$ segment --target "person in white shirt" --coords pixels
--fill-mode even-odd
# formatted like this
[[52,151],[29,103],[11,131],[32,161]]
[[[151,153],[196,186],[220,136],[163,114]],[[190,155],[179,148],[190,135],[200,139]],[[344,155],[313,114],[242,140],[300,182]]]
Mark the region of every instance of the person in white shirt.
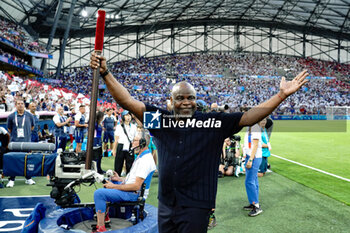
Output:
[[262,153],[261,134],[261,130],[260,125],[256,124],[251,127],[248,127],[246,134],[245,133],[244,145],[246,156],[245,163],[246,171],[246,175],[245,184],[249,205],[242,207],[246,210],[250,211],[248,215],[252,217],[261,214],[262,210],[259,204],[259,189],[258,176],[258,172],[262,159]]
[[104,185],[104,187],[95,191],[94,198],[97,216],[97,226],[96,232],[102,232],[107,231],[105,227],[105,223],[110,221],[108,214],[106,216],[106,202],[117,202],[135,201],[138,199],[141,187],[143,183],[146,183],[146,188],[144,194],[144,198],[147,198],[149,192],[149,188],[152,175],[156,168],[152,155],[148,147],[150,140],[150,134],[143,129],[142,132],[137,133],[132,142],[132,150],[137,156],[136,160],[133,162],[130,173],[126,177],[125,179],[119,177],[118,173],[114,172],[114,176],[111,177],[111,182],[107,181]]
[[128,174],[131,168],[132,164],[134,160],[134,155],[130,153],[131,143],[136,135],[137,129],[135,125],[131,123],[132,116],[127,110],[122,112],[122,124],[117,125],[115,133],[115,140],[113,148],[113,155],[115,158],[114,170],[121,176],[122,169],[125,161],[126,165],[126,174]]

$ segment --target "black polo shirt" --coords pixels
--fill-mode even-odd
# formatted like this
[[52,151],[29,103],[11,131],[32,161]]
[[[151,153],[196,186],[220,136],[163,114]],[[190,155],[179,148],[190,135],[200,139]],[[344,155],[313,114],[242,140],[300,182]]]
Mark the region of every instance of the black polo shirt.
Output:
[[161,114],[161,129],[150,129],[151,133],[154,137],[158,152],[159,180],[159,188],[158,199],[164,204],[172,206],[176,204],[182,206],[202,208],[214,208],[217,190],[218,170],[223,143],[224,139],[242,130],[238,125],[243,113],[216,113],[218,112],[207,113],[195,112],[192,118],[188,118],[189,122],[185,122],[184,127],[171,125],[168,118],[172,113],[150,105],[146,105],[146,112],[156,112],[158,109]]

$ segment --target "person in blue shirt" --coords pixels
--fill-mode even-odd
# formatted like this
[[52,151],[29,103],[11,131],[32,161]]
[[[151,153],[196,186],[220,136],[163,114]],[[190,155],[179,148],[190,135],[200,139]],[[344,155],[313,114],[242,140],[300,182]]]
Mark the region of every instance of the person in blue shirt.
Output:
[[[104,172],[101,167],[102,153],[102,135],[103,129],[102,122],[104,117],[104,113],[100,111],[99,110],[96,114],[96,120],[95,127],[94,140],[93,147],[97,147],[98,149],[98,158],[95,158],[97,168],[97,172],[101,174],[104,174]],[[94,149],[95,151],[95,148]]]
[[270,157],[271,153],[270,154],[271,147],[270,145],[268,133],[266,129],[267,119],[263,119],[259,124],[261,128],[261,133],[262,139],[261,137],[262,145],[262,161],[259,168],[258,172],[258,176],[260,177],[264,176],[267,170],[268,164],[268,157]]
[[[105,57],[92,53],[90,61],[90,67],[99,71],[115,101],[123,108],[131,112],[143,123],[144,114],[151,117],[146,118],[147,122],[156,120],[162,126],[158,129],[149,129],[154,137],[158,152],[159,185],[158,194],[158,232],[207,232],[207,228],[211,211],[215,206],[218,176],[217,176],[221,152],[224,139],[238,132],[245,126],[252,126],[267,116],[286,98],[295,92],[306,83],[307,72],[303,71],[292,80],[288,82],[283,77],[280,86],[280,91],[268,100],[244,113],[225,113],[219,112],[203,113],[196,111],[196,91],[190,83],[183,81],[174,85],[171,92],[171,98],[172,112],[146,104],[133,98],[125,87],[121,85],[108,69]],[[247,168],[251,167],[251,161],[248,161]]]
[[30,113],[33,115],[34,121],[34,127],[31,133],[31,141],[34,142],[39,142],[39,117],[41,117],[37,114],[36,113],[36,105],[33,101],[32,103],[30,103],[28,108],[29,108]]
[[62,106],[61,106],[57,108],[57,113],[53,118],[53,119],[55,126],[54,131],[56,147],[56,150],[60,148],[64,151],[65,151],[67,143],[69,130],[70,122],[72,119],[71,117],[67,118],[64,114],[64,110]]
[[[7,127],[8,131],[10,134],[10,141],[13,142],[31,142],[31,133],[34,128],[34,118],[32,114],[24,110],[24,101],[21,99],[17,99],[15,102],[16,111],[12,113],[8,116],[7,123]],[[13,187],[14,185],[15,177],[11,176],[8,183],[5,187]],[[35,182],[28,176],[26,176],[26,180],[25,183],[31,185],[35,184]]]
[[77,145],[76,146],[76,153],[82,152],[81,151],[81,149],[83,141],[86,135],[87,131],[88,123],[87,125],[86,120],[85,111],[86,113],[85,105],[80,105],[79,110],[79,111],[75,116],[75,140]]
[[108,141],[110,144],[110,150],[113,151],[114,139],[115,128],[117,124],[117,121],[114,115],[112,115],[114,109],[110,108],[108,109],[107,110],[107,115],[104,117],[103,122],[104,135],[103,138],[105,154],[106,154],[105,157],[107,157],[108,151],[107,152],[108,146]]

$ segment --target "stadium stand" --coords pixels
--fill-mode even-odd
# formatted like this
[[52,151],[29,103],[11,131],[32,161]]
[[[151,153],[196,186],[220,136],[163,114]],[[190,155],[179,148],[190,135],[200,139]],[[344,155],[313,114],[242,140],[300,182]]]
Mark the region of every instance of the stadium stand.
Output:
[[[196,87],[198,98],[210,103],[217,101],[219,105],[228,104],[232,111],[237,111],[242,106],[254,106],[268,99],[278,90],[279,80],[275,76],[282,67],[294,67],[287,75],[294,76],[297,71],[305,69],[311,70],[311,81],[300,91],[286,100],[275,112],[283,115],[306,114],[325,114],[325,106],[346,106],[350,104],[349,92],[350,84],[331,76],[336,72],[341,72],[348,76],[350,72],[350,66],[345,64],[333,64],[329,62],[291,57],[264,55],[244,54],[236,56],[226,54],[218,55],[195,55],[149,58],[119,62],[112,65],[112,71],[119,81],[130,90],[132,95],[137,99],[164,107],[173,81],[186,80],[192,83]],[[54,110],[57,104],[73,104],[73,102],[68,103],[62,94],[52,93],[47,90],[59,89],[76,96],[80,93],[84,96],[88,96],[91,88],[92,71],[87,67],[82,67],[63,74],[59,80],[47,79],[30,80],[26,77],[22,77],[27,84],[20,94],[30,95],[32,100],[38,102],[42,110]],[[101,91],[99,101],[110,103],[114,101],[108,91]],[[11,98],[6,98],[10,91],[2,87],[2,97],[11,102]],[[12,85],[17,80],[7,80],[5,86]],[[169,75],[169,68],[173,64],[173,72]],[[6,102],[11,107],[11,103]],[[100,84],[104,86],[101,80]]]

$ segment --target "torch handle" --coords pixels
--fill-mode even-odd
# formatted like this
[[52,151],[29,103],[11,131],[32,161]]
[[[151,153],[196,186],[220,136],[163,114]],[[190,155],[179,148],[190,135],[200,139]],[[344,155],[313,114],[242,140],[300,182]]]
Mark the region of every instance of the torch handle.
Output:
[[[93,70],[92,91],[91,94],[90,110],[89,115],[88,134],[87,147],[86,158],[85,165],[85,169],[90,170],[92,161],[94,136],[95,128],[96,117],[97,103],[98,90],[99,78],[100,74],[99,73],[99,68]],[[96,55],[101,55],[101,51],[95,51]]]

